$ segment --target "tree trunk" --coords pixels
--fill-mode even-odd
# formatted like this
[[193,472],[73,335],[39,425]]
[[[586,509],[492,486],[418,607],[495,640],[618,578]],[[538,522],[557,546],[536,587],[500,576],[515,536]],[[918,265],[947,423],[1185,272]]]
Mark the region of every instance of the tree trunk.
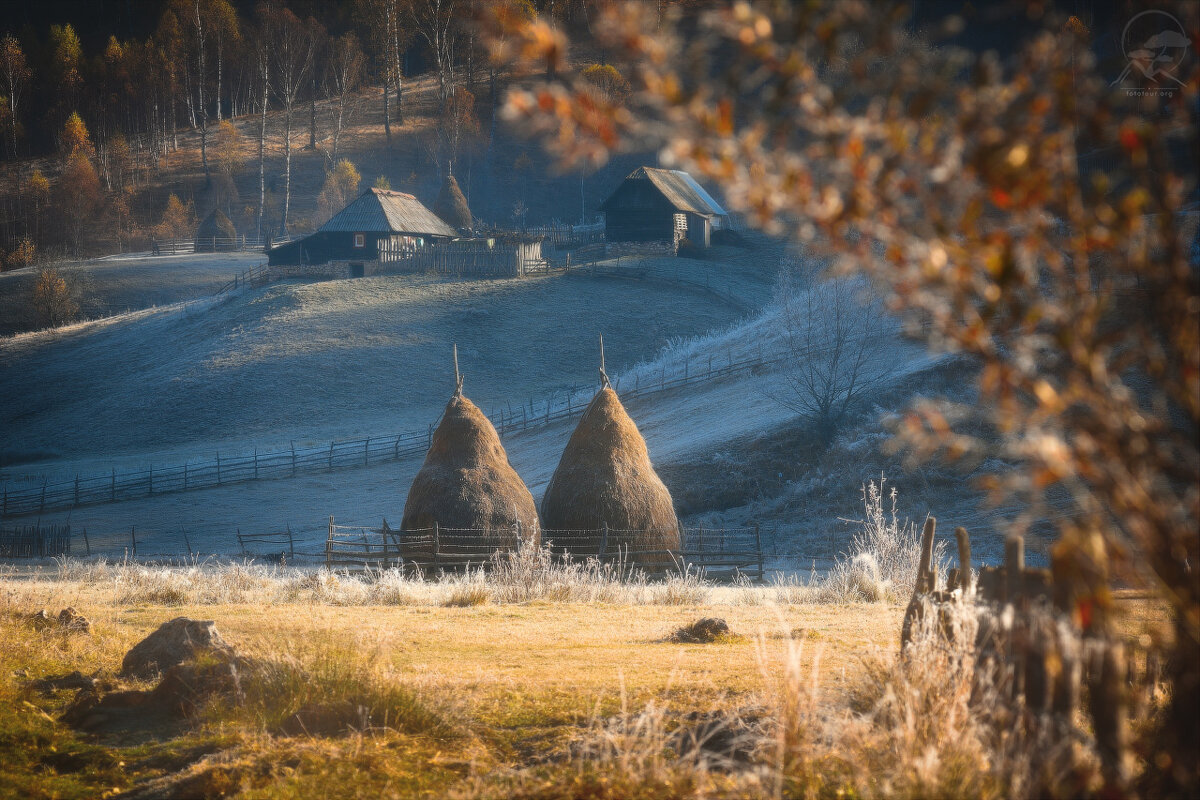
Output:
[[222,77],[222,63],[223,37],[218,33],[217,54],[217,65],[215,106],[216,114],[216,118],[219,123],[222,119],[221,95]]
[[256,229],[256,233],[261,240],[263,233],[263,225],[265,209],[265,146],[269,83],[264,74],[260,122],[260,128],[258,144],[258,152],[260,171],[260,201]]
[[314,76],[312,80],[312,90],[310,100],[310,134],[309,149],[316,151],[316,132],[317,122],[316,105],[317,81],[315,75],[317,70],[313,69]]
[[285,110],[285,195],[281,225],[281,234],[286,236],[288,232],[287,228],[290,205],[291,154],[291,139],[294,103],[288,103]]
[[385,68],[383,91],[384,121],[385,137],[387,147],[391,148],[391,135],[390,112],[390,82]]

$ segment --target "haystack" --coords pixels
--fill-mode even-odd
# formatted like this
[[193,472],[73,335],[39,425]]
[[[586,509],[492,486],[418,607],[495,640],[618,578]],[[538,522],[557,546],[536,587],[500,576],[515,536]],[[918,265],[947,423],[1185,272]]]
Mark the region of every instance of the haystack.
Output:
[[198,226],[195,233],[194,248],[196,252],[211,252],[237,249],[237,233],[235,227],[226,215],[218,209],[214,209]]
[[[401,529],[408,535],[437,527],[439,531],[439,554],[450,566],[458,555],[489,554],[499,549],[514,549],[519,542],[515,523],[520,522],[520,536],[535,545],[540,542],[537,511],[531,493],[510,464],[497,432],[484,414],[457,390],[446,407],[441,421],[434,433],[425,460],[410,489],[404,511]],[[432,556],[433,548],[427,543],[404,548],[404,557],[424,561]],[[426,539],[418,534],[414,538],[418,543]]]
[[466,200],[453,174],[448,174],[444,181],[434,206],[435,213],[451,227],[461,230],[469,230],[473,228],[473,217]]
[[[542,525],[549,530],[594,530],[609,527],[606,552],[612,554],[619,548],[626,549],[632,562],[647,566],[673,564],[672,554],[680,548],[680,531],[669,492],[652,467],[645,442],[615,393],[606,382],[585,412],[569,441],[543,498],[541,509]],[[581,552],[584,548],[568,546],[573,555],[591,555],[599,551]]]

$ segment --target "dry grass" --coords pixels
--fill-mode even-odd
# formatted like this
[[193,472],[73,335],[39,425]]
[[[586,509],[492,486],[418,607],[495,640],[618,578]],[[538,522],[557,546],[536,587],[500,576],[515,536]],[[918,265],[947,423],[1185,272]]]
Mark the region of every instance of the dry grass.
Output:
[[[882,511],[882,492],[872,485],[864,491],[868,522],[844,561],[825,580],[792,578],[761,585],[714,586],[689,573],[654,582],[626,565],[557,561],[547,548],[529,547],[496,555],[487,569],[427,580],[394,572],[357,575],[235,564],[199,563],[180,568],[65,560],[52,571],[0,574],[0,785],[13,796],[91,797],[116,789],[168,783],[178,795],[448,797],[464,798],[1001,797],[1069,796],[1097,791],[1096,755],[1087,728],[1015,723],[1024,713],[975,674],[974,613],[956,613],[951,643],[922,628],[903,658],[897,655],[903,593],[911,584],[916,532]],[[87,740],[54,721],[68,697],[33,695],[29,680],[76,670],[111,680],[126,649],[168,618],[179,615],[216,619],[223,636],[258,666],[246,672],[241,702],[214,700],[193,719],[118,739]],[[22,615],[72,604],[93,621],[92,637],[35,632]],[[1143,597],[1132,597],[1115,617],[1127,637],[1144,638],[1163,624],[1163,609]],[[736,634],[701,645],[672,641],[671,633],[701,617],[721,617]]]

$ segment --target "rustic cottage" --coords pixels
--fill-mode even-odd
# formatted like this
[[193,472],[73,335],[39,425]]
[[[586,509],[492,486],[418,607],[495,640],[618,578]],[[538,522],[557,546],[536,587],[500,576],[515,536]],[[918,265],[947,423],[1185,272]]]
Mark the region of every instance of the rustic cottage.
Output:
[[[309,236],[268,250],[268,260],[271,265],[323,264],[334,261],[351,263],[351,274],[361,275],[364,264],[378,261],[380,241],[406,241],[414,248],[421,248],[433,241],[451,239],[459,234],[410,194],[371,187]],[[354,272],[354,264],[358,264],[358,273]]]
[[609,242],[676,242],[684,237],[695,246],[709,247],[712,230],[722,228],[727,220],[727,212],[687,172],[641,166],[628,176],[600,206],[606,217],[606,237]]

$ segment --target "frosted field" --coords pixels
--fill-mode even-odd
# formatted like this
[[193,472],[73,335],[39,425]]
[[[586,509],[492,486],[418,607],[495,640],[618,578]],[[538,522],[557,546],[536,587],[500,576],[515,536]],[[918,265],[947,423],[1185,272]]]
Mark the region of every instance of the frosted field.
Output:
[[[265,261],[265,254],[258,252],[185,254],[150,257],[128,255],[111,257],[62,268],[66,271],[77,273],[82,280],[81,316],[92,319],[151,307],[168,305],[213,294],[240,272]],[[37,274],[36,267],[0,273],[0,337],[30,327],[22,322],[27,312],[28,297]]]
[[450,343],[457,342],[469,393],[483,409],[592,383],[597,368],[597,334],[604,332],[609,365],[615,373],[655,355],[671,339],[692,336],[732,322],[739,312],[707,294],[662,285],[573,275],[512,281],[440,281],[422,276],[393,276],[313,283],[282,283],[225,296],[139,312],[49,333],[25,334],[0,340],[0,374],[6,385],[24,387],[0,398],[0,418],[9,462],[43,462],[5,470],[10,480],[29,474],[63,474],[179,462],[188,458],[261,449],[423,428],[435,421],[453,384]]

